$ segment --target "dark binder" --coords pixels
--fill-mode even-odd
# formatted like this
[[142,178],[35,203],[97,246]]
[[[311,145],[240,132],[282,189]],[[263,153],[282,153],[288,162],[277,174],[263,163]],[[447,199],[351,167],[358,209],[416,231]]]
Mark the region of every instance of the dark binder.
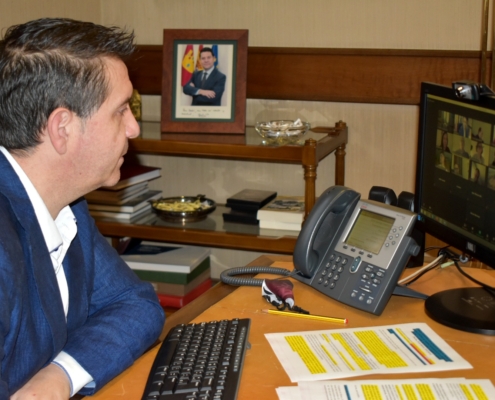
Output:
[[245,189],[241,191],[228,198],[226,202],[226,206],[232,208],[233,210],[247,212],[255,212],[275,198],[278,192],[263,190]]

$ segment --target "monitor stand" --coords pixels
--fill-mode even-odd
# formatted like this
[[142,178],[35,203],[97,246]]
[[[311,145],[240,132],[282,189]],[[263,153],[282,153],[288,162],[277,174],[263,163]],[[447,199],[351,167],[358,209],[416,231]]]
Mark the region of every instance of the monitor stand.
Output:
[[428,295],[422,293],[414,290],[408,287],[397,284],[392,294],[406,297],[410,297],[422,299],[427,299]]
[[474,288],[461,288],[442,291],[430,296],[425,303],[425,310],[427,315],[437,322],[455,329],[488,335],[495,335],[495,296],[481,287]]

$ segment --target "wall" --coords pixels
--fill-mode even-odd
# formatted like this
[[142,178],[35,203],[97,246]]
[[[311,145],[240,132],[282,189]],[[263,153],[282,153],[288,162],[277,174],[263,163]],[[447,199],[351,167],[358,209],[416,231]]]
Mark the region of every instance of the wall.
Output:
[[95,0],[74,1],[60,0],[45,0],[41,1],[35,0],[0,0],[0,31],[3,37],[3,31],[9,26],[34,19],[46,17],[63,17],[95,22],[96,23],[101,23],[101,0]]
[[443,49],[468,50],[479,49],[482,0],[419,0],[410,2],[390,0],[305,0],[252,0],[248,2],[240,0],[102,0],[102,18],[104,23],[131,26],[135,29],[141,44],[162,44],[162,28],[177,29],[250,29],[250,46],[315,47],[425,49]]
[[[411,49],[480,50],[482,1],[464,0],[423,0],[412,2],[398,2],[394,0],[349,1],[325,0],[310,0],[303,2],[296,0],[255,0],[248,2],[237,0],[192,0],[176,1],[148,0],[144,1],[102,0],[102,19],[104,23],[134,27],[139,44],[161,44],[163,28],[207,29],[212,28],[249,28],[249,46],[256,46],[382,48]],[[413,189],[418,107],[363,104],[288,102],[248,100],[247,123],[252,125],[260,115],[275,117],[291,114],[305,118],[314,125],[332,125],[340,119],[349,125],[350,138],[347,150],[346,184],[367,195],[371,185],[389,186],[398,192]],[[218,201],[223,201],[228,195],[246,186],[273,187],[287,194],[302,193],[302,170],[297,167],[258,165],[230,162],[163,159],[164,175],[162,183],[167,194],[176,195],[184,192],[184,180],[190,182],[191,175],[196,178],[195,192],[214,193]],[[333,155],[322,162],[318,172],[317,194],[333,183]],[[157,105],[147,108],[156,110],[153,115],[144,109],[146,119],[160,119]],[[146,105],[160,99],[145,99]],[[462,15],[462,25],[457,22]],[[170,165],[175,167],[168,172]]]
[[[39,16],[67,16],[112,25],[126,26],[134,29],[139,44],[161,44],[163,28],[200,29],[249,29],[249,46],[423,49],[464,50],[481,50],[482,0],[424,0],[408,1],[386,0],[305,0],[251,0],[247,2],[239,0],[100,0],[70,1],[56,0],[39,2],[35,0],[12,1],[0,0],[0,28]],[[416,106],[338,103],[265,101],[249,99],[247,110],[247,123],[252,124],[259,118],[269,116],[273,118],[293,114],[308,120],[314,125],[332,125],[339,120],[345,121],[349,128],[346,164],[346,184],[366,196],[372,184],[391,187],[398,193],[404,190],[413,191],[418,111]],[[163,177],[152,185],[161,188],[166,196],[185,195],[204,193],[221,203],[230,195],[244,188],[272,188],[283,194],[303,194],[303,169],[295,166],[228,161],[145,156],[142,162],[162,167]],[[256,257],[259,253],[237,252],[214,249],[214,276],[225,268],[242,265]],[[319,165],[317,183],[317,195],[334,183],[334,158],[332,154]],[[145,96],[143,114],[147,120],[159,120],[159,97]]]

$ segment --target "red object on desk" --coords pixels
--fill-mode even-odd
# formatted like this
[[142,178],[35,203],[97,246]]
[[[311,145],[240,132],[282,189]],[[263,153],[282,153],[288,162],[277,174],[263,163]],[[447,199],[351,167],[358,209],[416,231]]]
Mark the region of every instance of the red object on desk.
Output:
[[212,285],[211,279],[207,279],[190,292],[183,296],[174,296],[163,294],[157,294],[161,307],[167,307],[180,308],[186,305],[199,296],[208,290]]

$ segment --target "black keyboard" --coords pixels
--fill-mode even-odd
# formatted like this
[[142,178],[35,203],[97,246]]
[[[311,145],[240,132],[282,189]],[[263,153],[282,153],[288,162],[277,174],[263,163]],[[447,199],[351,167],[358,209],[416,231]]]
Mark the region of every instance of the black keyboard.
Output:
[[250,324],[250,319],[234,319],[185,325],[179,324],[169,332],[158,352],[150,372],[142,400],[177,400],[181,399],[194,400],[236,400],[246,350],[249,345],[247,341]]

